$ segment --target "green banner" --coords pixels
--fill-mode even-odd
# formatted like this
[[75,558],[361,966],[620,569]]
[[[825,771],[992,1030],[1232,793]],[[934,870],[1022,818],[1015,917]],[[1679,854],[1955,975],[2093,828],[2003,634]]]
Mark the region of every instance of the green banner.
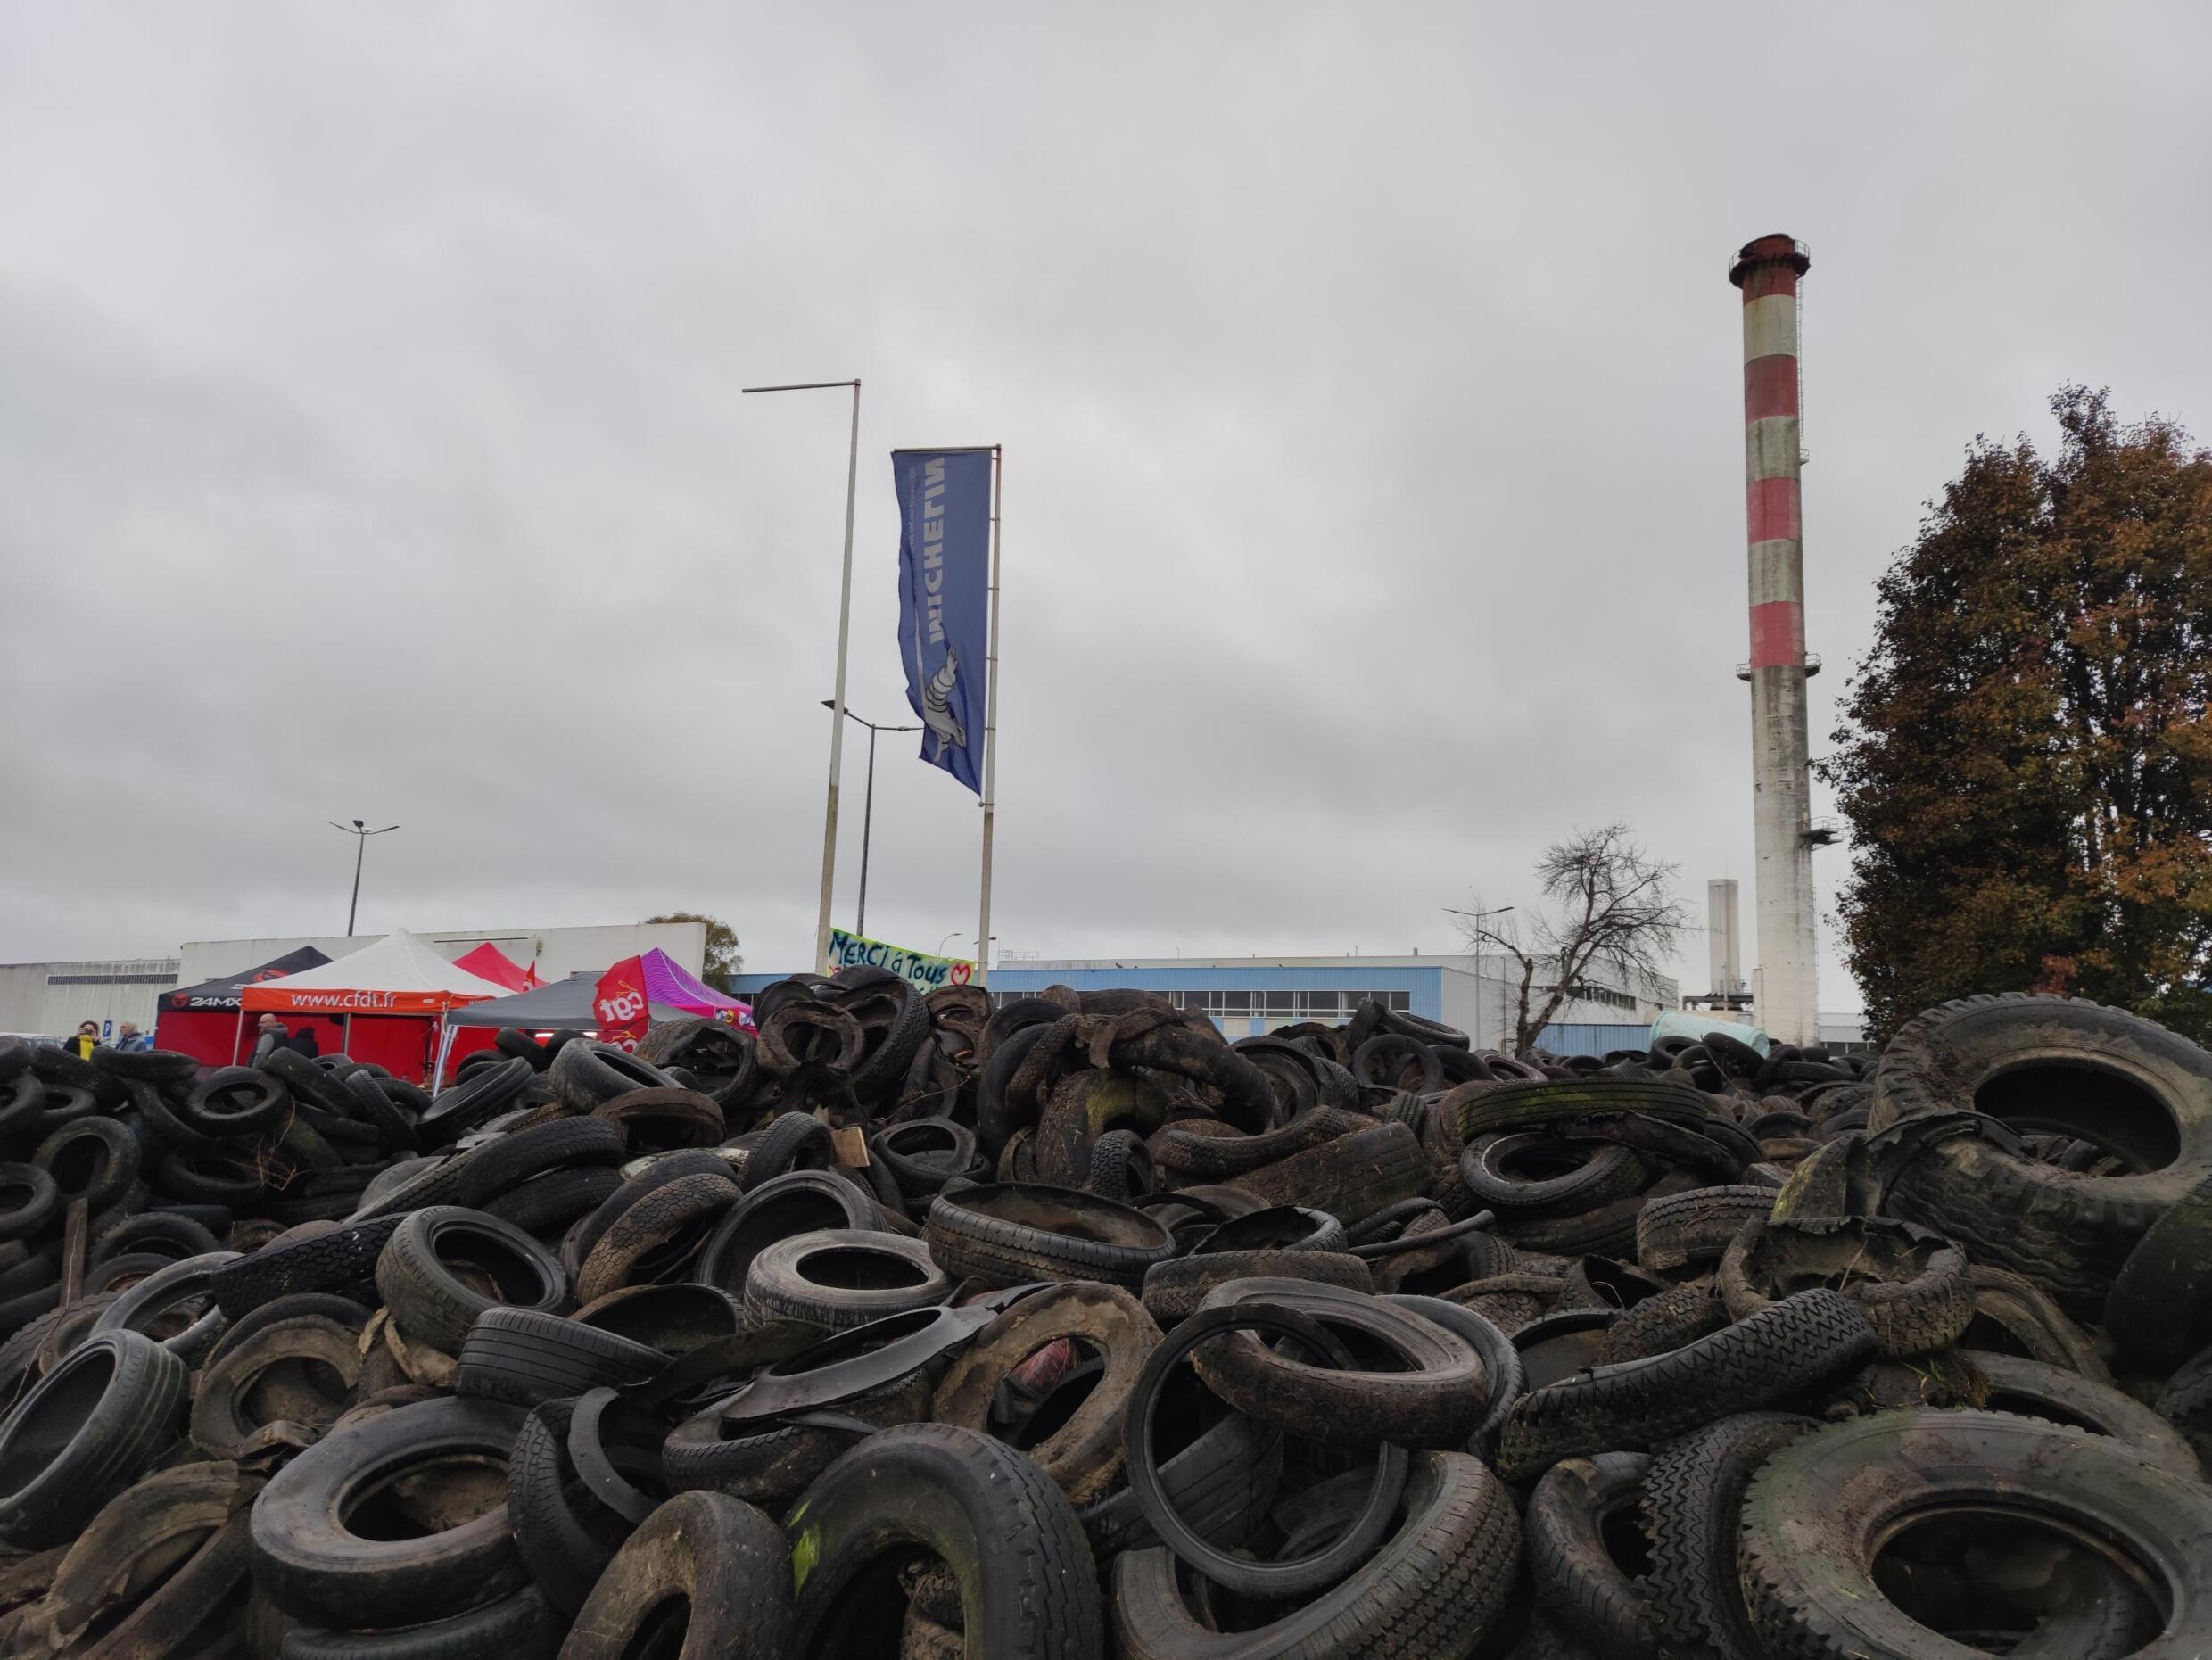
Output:
[[972,961],[936,956],[837,929],[831,930],[827,972],[863,965],[888,970],[927,993],[946,986],[964,986],[971,982],[976,964]]

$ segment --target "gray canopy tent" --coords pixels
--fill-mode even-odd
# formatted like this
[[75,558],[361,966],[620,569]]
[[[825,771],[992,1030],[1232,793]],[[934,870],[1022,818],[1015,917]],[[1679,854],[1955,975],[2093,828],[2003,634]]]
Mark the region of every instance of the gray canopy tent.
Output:
[[[598,1029],[598,1022],[593,1005],[598,975],[586,970],[564,979],[523,993],[454,1008],[448,1018],[450,1026],[477,1028],[515,1028],[534,1031],[568,1029],[588,1033]],[[686,1018],[685,1012],[656,1002],[648,1005],[649,1018],[656,1023]]]

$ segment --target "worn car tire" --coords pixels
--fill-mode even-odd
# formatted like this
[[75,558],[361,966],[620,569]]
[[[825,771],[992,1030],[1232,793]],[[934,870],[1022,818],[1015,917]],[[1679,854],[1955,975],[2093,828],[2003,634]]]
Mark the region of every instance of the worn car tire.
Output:
[[1636,1519],[1651,1458],[1637,1453],[1607,1453],[1560,1460],[1537,1482],[1523,1517],[1526,1561],[1538,1603],[1564,1625],[1601,1653],[1625,1660],[1655,1660],[1658,1651],[1655,1632],[1640,1585],[1609,1547],[1608,1535],[1641,1524]]
[[881,1590],[878,1573],[887,1563],[923,1549],[943,1559],[959,1584],[964,1628],[970,1651],[1001,1660],[1105,1660],[1103,1618],[1091,1551],[1077,1515],[1057,1486],[1026,1457],[985,1436],[950,1425],[916,1425],[883,1432],[844,1454],[808,1491],[786,1519],[797,1587],[795,1654],[828,1656],[881,1650],[897,1639],[905,1603],[895,1584]]
[[1720,1259],[1746,1221],[1768,1216],[1776,1200],[1772,1190],[1747,1185],[1698,1188],[1651,1199],[1640,1209],[1636,1224],[1636,1259],[1643,1268],[1655,1272],[1668,1272]]
[[2123,1263],[2105,1305],[2104,1325],[2114,1339],[2151,1366],[2168,1369],[2212,1341],[2212,1174],[2179,1198],[2150,1226]]
[[1200,1301],[1201,1311],[1257,1301],[1290,1308],[1332,1329],[1357,1334],[1369,1350],[1391,1356],[1399,1370],[1339,1369],[1266,1345],[1251,1333],[1230,1333],[1195,1351],[1192,1360],[1201,1379],[1220,1399],[1264,1424],[1326,1445],[1362,1449],[1387,1442],[1411,1447],[1464,1446],[1488,1407],[1489,1383],[1481,1357],[1467,1339],[1398,1303],[1308,1281],[1247,1278],[1218,1286]]
[[0,1539],[18,1547],[44,1548],[70,1539],[105,1502],[137,1478],[174,1438],[188,1392],[185,1363],[151,1339],[126,1330],[90,1337],[72,1349],[16,1406],[0,1425]]
[[286,1612],[310,1624],[371,1630],[449,1617],[518,1590],[524,1577],[504,1500],[450,1526],[383,1539],[354,1532],[359,1508],[367,1496],[388,1491],[408,1470],[442,1462],[482,1463],[504,1470],[524,1414],[517,1408],[481,1400],[438,1399],[400,1407],[335,1429],[279,1471],[253,1503],[254,1582]]
[[342,1631],[298,1627],[285,1637],[280,1660],[556,1660],[565,1628],[535,1588],[524,1588],[498,1601],[436,1622],[377,1632]]
[[[757,1508],[725,1495],[692,1491],[666,1500],[624,1542],[582,1603],[559,1660],[624,1660],[648,1653],[670,1660],[784,1660],[784,1656],[830,1650],[801,1649],[796,1638],[793,1600],[795,1577],[802,1589],[810,1569],[795,1557],[784,1532]],[[680,1627],[667,1617],[672,1606],[684,1611]]]
[[287,1243],[281,1237],[222,1268],[212,1276],[210,1289],[219,1309],[234,1320],[276,1297],[310,1292],[349,1293],[372,1288],[378,1258],[404,1218],[395,1216],[304,1234]]
[[740,1201],[739,1189],[723,1175],[705,1173],[681,1177],[651,1191],[607,1226],[582,1263],[575,1286],[578,1301],[590,1302],[629,1284],[682,1276],[674,1270],[696,1259],[719,1223]]
[[544,1311],[500,1305],[487,1309],[477,1317],[458,1352],[457,1392],[527,1407],[547,1400],[576,1396],[598,1386],[624,1387],[644,1383],[669,1363],[666,1355],[628,1338]]
[[2092,1177],[2044,1163],[1980,1135],[1957,1135],[1940,1140],[1900,1171],[1885,1202],[1887,1212],[1937,1228],[1963,1245],[1971,1257],[2026,1275],[2043,1286],[2077,1319],[2097,1320],[2127,1259],[2156,1222],[2212,1175],[2212,1053],[2150,1021],[2081,999],[2010,995],[1972,997],[1944,1004],[1905,1024],[1886,1046],[1876,1070],[1869,1128],[1878,1132],[1917,1116],[1966,1110],[1989,1113],[2022,1135],[2061,1134],[2089,1141],[2125,1159],[2129,1173]]
[[1962,1350],[1959,1352],[1988,1383],[1987,1409],[2041,1418],[2117,1439],[2182,1480],[2202,1482],[2202,1464],[2184,1437],[2155,1411],[2112,1385],[2093,1382],[2060,1367],[2015,1356]]
[[1561,1458],[1609,1450],[1645,1450],[1721,1416],[1769,1407],[1863,1363],[1877,1350],[1874,1335],[1857,1307],[1838,1292],[1823,1289],[1799,1293],[1671,1353],[1588,1369],[1523,1394],[1501,1430],[1498,1466],[1508,1481],[1531,1479]]
[[1124,1414],[1131,1389],[1161,1334],[1148,1311],[1125,1291],[1108,1285],[1079,1281],[1066,1283],[1021,1299],[986,1326],[953,1359],[933,1394],[931,1419],[990,1434],[993,1403],[1017,1368],[1048,1342],[1076,1339],[1097,1353],[1104,1364],[1095,1383],[1069,1417],[1041,1441],[1022,1449],[1080,1509],[1105,1494],[1122,1473]]
[[1986,1506],[1996,1494],[2007,1508],[2075,1533],[2111,1541],[2148,1580],[2162,1634],[2133,1652],[2142,1660],[2178,1660],[2199,1650],[2212,1623],[2212,1490],[2179,1481],[2110,1439],[2004,1413],[1920,1409],[1880,1414],[1815,1430],[1775,1453],[1751,1481],[1742,1511],[1740,1575],[1753,1624],[1767,1654],[1801,1660],[1853,1655],[1931,1656],[1945,1648],[1875,1582],[1872,1559],[1902,1517],[1950,1506]]
[[746,1278],[744,1299],[747,1313],[758,1320],[795,1319],[839,1330],[947,1300],[955,1287],[920,1241],[872,1230],[838,1229],[800,1234],[774,1243],[754,1257]]
[[1643,1583],[1651,1622],[1663,1642],[1696,1653],[1700,1645],[1723,1660],[1763,1660],[1745,1613],[1737,1572],[1738,1521],[1744,1495],[1752,1477],[1768,1458],[1813,1427],[1814,1420],[1783,1413],[1744,1413],[1722,1418],[1664,1446],[1652,1458],[1641,1496],[1643,1530],[1650,1558]]
[[1333,1214],[1349,1227],[1403,1200],[1424,1195],[1432,1179],[1431,1166],[1415,1132],[1402,1122],[1391,1121],[1356,1132],[1240,1175],[1234,1182],[1268,1205],[1296,1204]]
[[[450,1356],[459,1351],[478,1316],[501,1305],[552,1312],[568,1302],[566,1278],[555,1258],[528,1235],[484,1213],[450,1205],[409,1213],[396,1228],[377,1259],[375,1282],[393,1318],[409,1338]],[[493,1280],[497,1294],[483,1292],[455,1273],[458,1264]]]
[[1043,1279],[1089,1279],[1141,1291],[1147,1270],[1177,1254],[1177,1245],[1166,1226],[1142,1210],[1077,1191],[1033,1184],[1004,1183],[962,1187],[938,1195],[930,1208],[922,1235],[933,1259],[954,1278],[974,1276],[1000,1288]]
[[1264,1655],[1273,1660],[1396,1660],[1397,1656],[1446,1656],[1482,1653],[1483,1639],[1500,1625],[1515,1590],[1522,1533],[1509,1493],[1480,1459],[1457,1452],[1415,1453],[1405,1496],[1404,1520],[1384,1544],[1348,1578],[1255,1630],[1217,1632],[1189,1605],[1173,1555],[1163,1547],[1126,1550],[1112,1563],[1111,1603],[1118,1653],[1130,1660],[1234,1660]]
[[1570,1143],[1537,1132],[1493,1132],[1463,1146],[1457,1167],[1476,1208],[1490,1208],[1503,1216],[1538,1218],[1580,1214],[1636,1194],[1647,1183],[1647,1175],[1638,1156],[1626,1146],[1607,1143]]
[[[194,1391],[188,1433],[194,1446],[211,1458],[229,1458],[247,1454],[252,1441],[270,1421],[256,1409],[257,1388],[272,1371],[283,1367],[303,1384],[315,1368],[339,1386],[304,1417],[288,1416],[285,1419],[311,1435],[323,1430],[346,1410],[363,1368],[359,1331],[329,1317],[310,1314],[261,1323],[242,1338],[226,1345],[201,1368]],[[289,1399],[296,1405],[303,1397],[295,1391]]]
[[1975,1314],[1974,1292],[1964,1253],[1938,1235],[1911,1224],[1874,1218],[1831,1218],[1772,1223],[1755,1218],[1746,1224],[1720,1261],[1716,1286],[1732,1317],[1739,1321],[1771,1305],[1777,1295],[1802,1284],[1833,1284],[1861,1309],[1886,1356],[1898,1359],[1947,1349],[1966,1331]]

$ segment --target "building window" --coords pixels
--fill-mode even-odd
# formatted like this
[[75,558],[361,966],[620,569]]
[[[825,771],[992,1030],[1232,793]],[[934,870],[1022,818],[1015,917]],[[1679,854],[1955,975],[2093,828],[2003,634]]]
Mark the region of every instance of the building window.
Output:
[[1633,1012],[1638,1006],[1637,999],[1631,995],[1609,987],[1584,983],[1575,983],[1567,988],[1566,996],[1570,1001],[1582,1002]]

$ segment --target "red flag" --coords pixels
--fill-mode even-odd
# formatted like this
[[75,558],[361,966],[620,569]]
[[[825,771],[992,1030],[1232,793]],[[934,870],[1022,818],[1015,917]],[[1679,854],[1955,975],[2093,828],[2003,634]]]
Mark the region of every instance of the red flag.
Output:
[[648,1028],[648,1008],[643,966],[638,955],[615,962],[595,983],[594,1008],[598,1025],[600,1041],[633,1051]]

